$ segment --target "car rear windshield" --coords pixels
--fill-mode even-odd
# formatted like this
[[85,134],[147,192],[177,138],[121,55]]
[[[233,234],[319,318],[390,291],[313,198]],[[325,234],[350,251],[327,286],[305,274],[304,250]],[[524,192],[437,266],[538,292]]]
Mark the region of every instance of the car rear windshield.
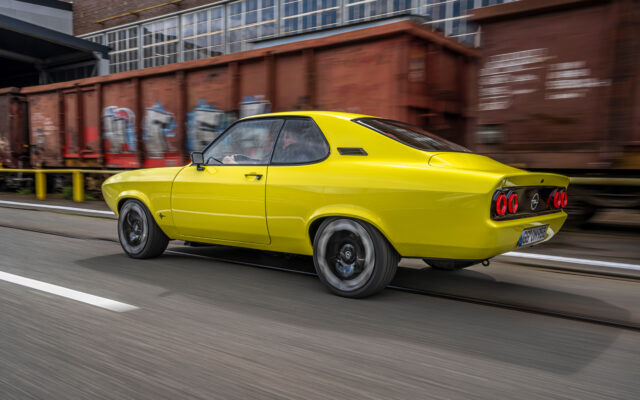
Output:
[[411,124],[391,120],[374,118],[360,118],[353,121],[385,135],[404,144],[421,150],[430,151],[472,152],[469,149],[451,142]]

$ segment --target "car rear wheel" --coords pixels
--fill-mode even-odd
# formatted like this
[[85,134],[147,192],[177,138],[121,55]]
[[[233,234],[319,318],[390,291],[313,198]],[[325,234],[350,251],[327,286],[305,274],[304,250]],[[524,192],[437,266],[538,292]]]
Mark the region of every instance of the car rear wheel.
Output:
[[344,218],[332,218],[324,221],[320,226],[314,239],[314,263],[316,271],[321,281],[335,294],[345,297],[360,298],[372,295],[382,290],[394,277],[399,259],[398,254],[383,236],[375,228],[368,224],[360,221]]
[[158,226],[147,208],[139,200],[127,200],[123,205],[120,210],[118,222],[118,233],[120,244],[127,255],[133,258],[142,259],[157,257],[162,254],[168,245],[169,239]]

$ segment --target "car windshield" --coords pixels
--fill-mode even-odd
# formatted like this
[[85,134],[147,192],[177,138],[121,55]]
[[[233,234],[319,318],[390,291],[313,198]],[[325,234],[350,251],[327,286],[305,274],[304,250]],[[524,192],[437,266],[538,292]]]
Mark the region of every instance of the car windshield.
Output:
[[385,135],[404,144],[421,150],[430,151],[472,152],[468,149],[424,130],[416,126],[397,121],[373,118],[361,118],[353,121]]

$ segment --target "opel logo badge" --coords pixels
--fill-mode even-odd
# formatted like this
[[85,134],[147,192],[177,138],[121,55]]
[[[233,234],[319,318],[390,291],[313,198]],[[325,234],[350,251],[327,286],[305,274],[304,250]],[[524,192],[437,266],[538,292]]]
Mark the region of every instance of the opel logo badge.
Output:
[[538,207],[539,201],[539,195],[540,194],[536,193],[535,194],[531,200],[531,210],[533,211]]

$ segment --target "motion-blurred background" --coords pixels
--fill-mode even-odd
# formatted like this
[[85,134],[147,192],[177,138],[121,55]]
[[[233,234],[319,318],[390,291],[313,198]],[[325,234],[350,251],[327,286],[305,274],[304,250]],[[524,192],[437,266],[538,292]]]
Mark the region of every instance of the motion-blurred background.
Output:
[[[583,225],[603,209],[611,221],[633,222],[640,205],[640,3],[632,0],[450,0],[250,0],[228,1],[184,0],[99,1],[13,0],[0,4],[0,87],[0,146],[0,184],[4,191],[34,192],[34,174],[10,169],[49,168],[91,168],[83,177],[89,197],[99,198],[99,185],[107,175],[95,171],[185,164],[190,151],[201,149],[237,118],[262,112],[307,109],[338,110],[376,115],[406,121],[513,166],[562,173],[573,177],[569,193],[570,224]],[[71,194],[71,173],[46,173],[46,191]]]

